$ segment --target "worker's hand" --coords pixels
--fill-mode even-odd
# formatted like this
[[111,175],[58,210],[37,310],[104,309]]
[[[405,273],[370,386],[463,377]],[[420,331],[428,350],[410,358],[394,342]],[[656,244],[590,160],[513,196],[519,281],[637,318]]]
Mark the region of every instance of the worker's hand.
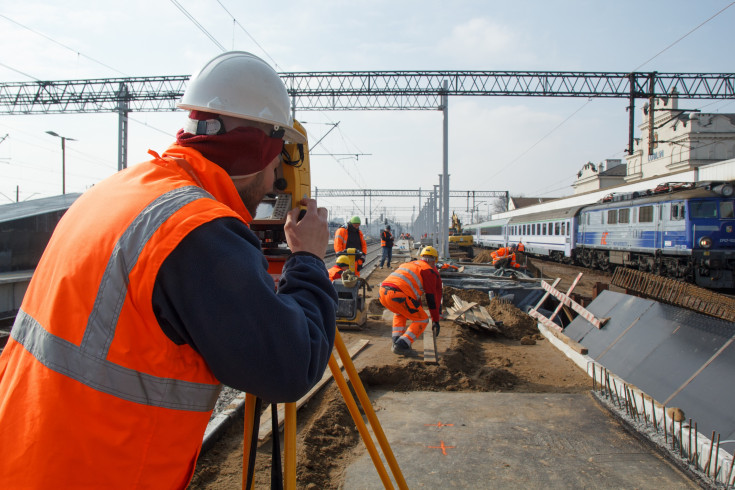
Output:
[[284,231],[287,243],[291,252],[308,252],[313,254],[322,259],[324,258],[329,237],[327,222],[328,212],[326,208],[317,208],[316,200],[312,199],[303,199],[298,203],[306,207],[306,212],[299,221],[299,217],[300,209],[295,208],[287,213],[286,221],[284,227]]
[[432,327],[433,333],[435,337],[438,337],[439,336],[440,328],[440,323],[438,322],[433,322]]

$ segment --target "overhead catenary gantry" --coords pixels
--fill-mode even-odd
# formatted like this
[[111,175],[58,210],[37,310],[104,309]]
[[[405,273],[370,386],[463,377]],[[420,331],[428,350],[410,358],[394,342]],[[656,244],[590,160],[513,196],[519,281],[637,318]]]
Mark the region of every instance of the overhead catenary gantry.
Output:
[[[329,72],[285,72],[280,74],[292,98],[293,111],[390,110],[442,110],[442,96],[520,96],[543,97],[592,97],[629,99],[632,107],[636,98],[650,98],[676,92],[681,99],[735,99],[735,73],[577,72],[517,71],[333,71]],[[130,112],[171,112],[177,110],[175,104],[183,94],[189,75],[174,76],[134,77],[51,81],[9,82],[0,83],[0,115],[14,115],[117,112],[123,117]]]
[[[620,98],[629,100],[629,153],[633,147],[634,113],[635,99],[669,95],[673,93],[684,99],[735,99],[735,73],[580,72],[520,71],[331,71],[327,72],[288,72],[280,74],[292,98],[292,111],[331,110],[442,110],[444,114],[444,172],[442,185],[448,192],[447,150],[448,96],[503,96]],[[0,83],[0,115],[116,112],[119,116],[119,135],[118,169],[127,167],[127,117],[130,112],[174,112],[190,75],[176,76],[136,77],[78,80],[15,82]],[[448,216],[445,208],[441,228],[448,230]],[[443,241],[446,248],[447,241],[444,235]]]

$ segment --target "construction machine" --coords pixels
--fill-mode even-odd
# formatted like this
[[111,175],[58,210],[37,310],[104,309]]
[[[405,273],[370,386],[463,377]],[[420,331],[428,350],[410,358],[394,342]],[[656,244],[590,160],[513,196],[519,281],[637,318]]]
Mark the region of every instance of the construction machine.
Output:
[[452,214],[452,226],[449,228],[448,239],[450,254],[452,250],[467,253],[468,258],[474,258],[473,237],[471,234],[463,233],[461,222],[454,211]]
[[354,248],[349,248],[340,254],[348,258],[349,268],[342,273],[342,277],[332,282],[338,295],[338,305],[336,315],[336,320],[338,327],[342,329],[357,328],[361,327],[366,323],[367,319],[366,290],[372,289],[364,278],[357,276],[356,269],[356,264],[358,259],[362,258],[362,252]]

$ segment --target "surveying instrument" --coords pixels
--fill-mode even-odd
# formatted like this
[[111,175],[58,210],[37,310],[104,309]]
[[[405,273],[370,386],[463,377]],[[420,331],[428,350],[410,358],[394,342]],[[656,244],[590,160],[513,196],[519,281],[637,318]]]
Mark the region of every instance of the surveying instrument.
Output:
[[[268,196],[259,204],[250,228],[260,239],[263,251],[268,263],[268,271],[277,287],[286,260],[290,253],[286,245],[284,227],[287,213],[292,209],[300,206],[301,199],[310,197],[310,166],[309,168],[308,139],[306,144],[284,144],[283,163],[278,167],[275,185],[277,192]],[[271,488],[296,489],[296,402],[284,403],[284,448],[283,469],[281,469],[277,404],[271,404],[273,429],[272,435],[273,445],[272,474]],[[335,331],[334,347],[371,426],[399,488],[408,489],[407,485],[339,331]],[[393,485],[343,374],[333,351],[328,366],[385,488],[392,489]],[[248,392],[245,397],[243,453],[243,470],[242,489],[252,489],[258,438],[258,431],[262,400]],[[350,290],[350,300],[354,305],[349,314],[349,320],[355,320],[365,312],[365,298],[363,290],[362,303],[353,293],[362,281],[363,289],[367,283],[362,279]],[[301,124],[294,120],[294,127],[306,137],[306,132]],[[351,271],[355,273],[355,259],[356,251],[352,249]]]

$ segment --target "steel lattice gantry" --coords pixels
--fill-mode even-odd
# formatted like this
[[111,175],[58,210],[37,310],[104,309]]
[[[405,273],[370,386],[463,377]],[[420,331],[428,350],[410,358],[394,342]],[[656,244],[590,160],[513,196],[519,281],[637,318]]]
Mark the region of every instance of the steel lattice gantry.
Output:
[[[705,99],[720,99],[735,98],[735,73],[669,73],[575,72],[485,71],[347,71],[343,72],[288,72],[280,74],[292,98],[294,111],[326,110],[439,110],[443,108],[442,96],[507,96],[628,98],[632,109],[635,98],[649,98],[676,92],[680,98]],[[119,169],[126,166],[124,145],[127,141],[127,114],[132,111],[149,112],[177,111],[175,104],[183,94],[189,75],[0,83],[0,115],[117,112],[120,116],[120,152]]]
[[[346,71],[342,72],[292,72],[280,74],[292,98],[292,111],[325,110],[444,110],[444,174],[442,186],[449,190],[447,164],[448,96],[508,96],[629,98],[629,152],[633,147],[635,98],[649,98],[676,93],[680,98],[697,99],[735,99],[735,73],[688,73],[489,71]],[[176,111],[175,104],[182,95],[189,76],[161,76],[79,80],[18,82],[0,83],[0,115],[96,112],[117,112],[119,116],[119,147],[118,168],[127,166],[127,114],[134,110],[151,112]],[[449,193],[444,193],[445,206],[441,228],[448,229],[447,201]]]

